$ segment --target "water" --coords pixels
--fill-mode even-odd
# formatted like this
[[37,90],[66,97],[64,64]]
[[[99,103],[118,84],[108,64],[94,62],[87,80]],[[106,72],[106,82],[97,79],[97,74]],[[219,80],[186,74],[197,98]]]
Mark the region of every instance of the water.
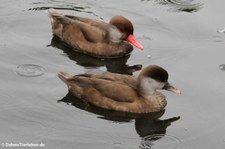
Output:
[[[0,70],[1,74],[0,85],[0,127],[0,143],[23,143],[44,144],[46,148],[53,148],[57,149],[68,148],[86,149],[90,148],[109,149],[123,149],[154,148],[159,149],[163,148],[198,149],[225,148],[225,133],[224,129],[225,123],[223,116],[225,103],[224,99],[225,93],[224,54],[225,56],[224,46],[225,36],[224,32],[225,22],[225,11],[223,6],[225,2],[217,0],[213,1],[189,0],[133,0],[127,1],[79,0],[75,2],[70,0],[2,0],[0,7]],[[159,113],[144,115],[130,115],[105,110],[90,106],[75,99],[68,93],[67,88],[57,77],[57,72],[62,71],[76,73],[109,71],[120,73],[138,75],[140,68],[150,64],[156,64],[168,69],[170,76],[170,82],[183,91],[183,95],[176,95],[162,91],[167,97],[168,103],[166,110]],[[50,22],[45,10],[49,8],[56,8],[64,13],[77,15],[109,21],[112,16],[120,14],[132,20],[135,27],[135,35],[145,48],[143,52],[135,49],[130,56],[116,60],[97,59],[71,51],[52,37]]]
[[32,64],[25,64],[17,66],[17,71],[16,69],[17,74],[25,77],[33,77],[40,76],[44,74],[44,68],[38,65]]

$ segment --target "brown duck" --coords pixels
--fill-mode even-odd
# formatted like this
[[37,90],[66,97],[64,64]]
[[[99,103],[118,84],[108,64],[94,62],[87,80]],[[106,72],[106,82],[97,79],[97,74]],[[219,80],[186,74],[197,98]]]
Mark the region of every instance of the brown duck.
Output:
[[164,89],[179,94],[182,92],[176,89],[168,83],[168,74],[166,70],[156,65],[149,65],[143,69],[137,78],[133,76],[118,74],[111,73],[107,72],[102,74],[88,74],[72,75],[61,71],[58,75],[60,79],[66,83],[69,89],[69,91],[79,98],[87,102],[99,107],[112,110],[125,112],[136,113],[144,113],[157,112],[163,109],[167,104],[165,96],[161,93],[155,90],[160,89]]
[[70,47],[78,51],[95,57],[108,58],[113,58],[122,57],[130,54],[133,49],[131,43],[139,49],[143,49],[143,47],[136,39],[133,34],[134,33],[134,29],[132,24],[129,20],[122,16],[114,16],[109,23],[98,20],[80,17],[78,16],[64,15],[59,13],[52,9],[48,11],[51,21],[53,34],[60,38],[64,42]]

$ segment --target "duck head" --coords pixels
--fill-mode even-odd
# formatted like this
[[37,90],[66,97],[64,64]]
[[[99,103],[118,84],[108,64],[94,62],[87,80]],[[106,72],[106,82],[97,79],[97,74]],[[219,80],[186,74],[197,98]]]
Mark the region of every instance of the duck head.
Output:
[[148,66],[143,69],[138,77],[138,84],[139,92],[141,96],[147,96],[151,95],[155,93],[157,89],[164,89],[173,92],[177,94],[181,94],[181,91],[172,86],[168,81],[168,78],[169,76],[167,71],[161,67],[156,65],[151,65],[149,66]]
[[136,47],[142,50],[143,50],[143,46],[139,43],[133,34],[134,33],[134,29],[132,24],[129,20],[122,16],[114,16],[110,21],[109,23],[113,25],[120,31],[121,35],[120,40],[125,40],[129,42],[135,46]]

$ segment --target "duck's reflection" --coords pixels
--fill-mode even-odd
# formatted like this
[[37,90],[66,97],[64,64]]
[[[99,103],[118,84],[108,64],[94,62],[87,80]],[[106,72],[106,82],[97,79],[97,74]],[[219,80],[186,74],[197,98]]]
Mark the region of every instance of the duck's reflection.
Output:
[[[148,136],[154,134],[165,134],[166,132],[166,128],[171,125],[171,123],[181,118],[179,117],[175,117],[167,119],[161,120],[157,119],[160,117],[157,118],[153,117],[145,117],[143,118],[138,118],[135,120],[135,124],[136,132],[142,137]],[[161,116],[164,114],[164,111],[162,111]],[[149,129],[150,128],[152,129]]]
[[[164,114],[165,110],[160,111],[160,112],[145,114],[135,114],[120,112],[109,110],[103,109],[89,104],[84,102],[81,100],[75,97],[72,93],[68,92],[68,94],[62,99],[57,102],[64,102],[72,105],[80,109],[94,113],[98,115],[98,117],[103,119],[110,120],[116,122],[130,122],[135,119],[135,128],[137,133],[140,137],[144,137],[155,134],[160,134],[163,138],[163,136],[166,132],[167,127],[171,125],[171,123],[181,118],[179,117],[173,117],[168,119],[160,120],[159,118]],[[157,137],[158,140],[162,137]]]
[[124,74],[128,74],[132,75],[132,73],[141,69],[142,67],[143,66],[139,64],[137,65],[130,66],[126,64],[128,59],[129,59],[130,55],[129,55],[125,57],[113,59],[103,59],[97,58],[87,55],[83,54],[73,50],[64,44],[58,37],[54,36],[53,37],[49,46],[55,47],[62,50],[71,60],[76,61],[77,64],[82,66],[85,67],[101,67],[105,66],[109,72],[116,73]]

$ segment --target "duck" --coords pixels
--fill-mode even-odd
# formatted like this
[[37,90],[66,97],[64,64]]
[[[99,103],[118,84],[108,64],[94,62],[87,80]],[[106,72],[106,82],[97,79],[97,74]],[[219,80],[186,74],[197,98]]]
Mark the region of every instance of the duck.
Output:
[[141,114],[146,113],[158,112],[162,110],[166,107],[167,103],[165,95],[158,91],[158,89],[162,89],[170,91],[177,94],[181,94],[181,91],[177,89],[168,82],[168,78],[169,76],[167,71],[161,67],[157,65],[150,65],[142,69],[138,77],[128,75],[106,72],[98,74],[93,74],[87,73],[75,75],[65,72],[59,72],[58,76],[67,86],[70,92],[78,98],[89,104],[105,109],[122,112],[133,113]]
[[116,16],[112,17],[109,23],[100,20],[81,17],[80,16],[66,15],[62,14],[58,12],[54,9],[48,9],[48,15],[50,19],[52,27],[52,31],[53,35],[58,37],[69,47],[77,51],[94,57],[103,58],[114,58],[123,57],[129,55],[133,51],[133,47],[131,44],[140,49],[143,50],[143,46],[138,42],[134,35],[134,29],[133,25],[130,20],[122,16]]

